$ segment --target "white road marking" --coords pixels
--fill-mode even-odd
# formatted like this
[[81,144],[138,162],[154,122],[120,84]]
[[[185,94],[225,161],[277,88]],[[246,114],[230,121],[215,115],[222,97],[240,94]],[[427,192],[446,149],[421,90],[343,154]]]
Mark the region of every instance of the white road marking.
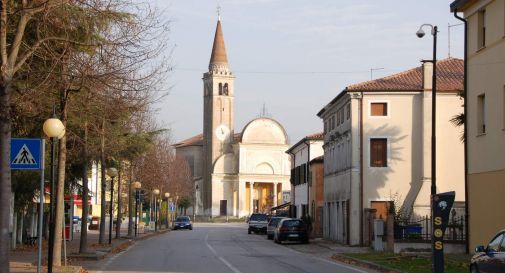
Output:
[[312,255],[301,252],[290,248],[286,246],[279,246],[278,244],[278,247],[282,247],[290,251],[299,255],[306,255],[314,259],[325,262],[325,263],[329,263],[333,265],[337,265],[345,268],[351,270],[361,273],[370,273],[370,271],[364,271],[360,269],[350,266],[334,261],[325,259]]
[[218,255],[215,249],[208,243],[208,239],[209,233],[207,233],[205,237],[205,243],[207,247],[215,256],[229,268],[232,272],[237,273],[241,273],[241,271],[240,271],[224,258]]
[[96,271],[96,273],[103,273],[104,268],[108,267],[114,260],[121,256],[125,253],[131,249],[134,244],[132,244],[125,249],[125,250],[118,253],[112,256],[101,266],[101,270]]

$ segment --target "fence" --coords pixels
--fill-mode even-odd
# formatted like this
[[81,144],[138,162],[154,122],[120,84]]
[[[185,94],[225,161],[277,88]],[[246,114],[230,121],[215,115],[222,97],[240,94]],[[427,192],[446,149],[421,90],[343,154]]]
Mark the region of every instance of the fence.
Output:
[[[407,221],[395,222],[394,233],[395,240],[424,241],[431,241],[432,234],[431,219],[429,216],[422,216],[420,217],[414,217]],[[444,240],[457,243],[458,242],[464,243],[466,240],[466,220],[463,215],[458,217],[452,217],[450,220],[444,235]]]

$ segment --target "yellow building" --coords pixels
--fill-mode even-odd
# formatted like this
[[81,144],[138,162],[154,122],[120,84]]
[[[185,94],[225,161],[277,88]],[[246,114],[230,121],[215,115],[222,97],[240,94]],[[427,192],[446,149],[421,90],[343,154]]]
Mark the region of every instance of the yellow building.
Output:
[[498,230],[505,228],[505,103],[505,0],[456,0],[451,5],[451,11],[456,12],[463,12],[463,16],[467,22],[467,42],[466,46],[467,62],[467,134],[468,144],[467,148],[468,156],[467,185],[469,224],[469,247],[471,251],[476,245],[486,244]]

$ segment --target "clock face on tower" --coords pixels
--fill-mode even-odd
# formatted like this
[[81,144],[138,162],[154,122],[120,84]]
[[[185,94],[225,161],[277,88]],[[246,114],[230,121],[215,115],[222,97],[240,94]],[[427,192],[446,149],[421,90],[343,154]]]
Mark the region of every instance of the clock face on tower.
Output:
[[229,128],[226,125],[222,124],[217,127],[215,132],[217,139],[221,141],[225,141],[229,136],[230,132]]

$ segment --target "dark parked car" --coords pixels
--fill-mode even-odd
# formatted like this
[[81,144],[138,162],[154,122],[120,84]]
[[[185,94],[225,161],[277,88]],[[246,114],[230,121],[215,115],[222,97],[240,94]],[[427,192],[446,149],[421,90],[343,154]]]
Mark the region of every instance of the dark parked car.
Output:
[[260,213],[253,213],[250,217],[248,221],[249,226],[248,229],[248,234],[251,234],[251,232],[261,232],[265,233],[267,229],[268,220],[268,216],[266,214]]
[[90,230],[98,230],[100,225],[100,217],[94,216],[91,218],[91,222],[90,220],[88,228]]
[[472,257],[471,262],[470,271],[473,273],[499,273],[505,272],[505,229],[499,232],[490,242],[487,247],[481,246],[477,246],[475,250],[476,254]]
[[173,229],[175,230],[180,229],[187,229],[191,230],[193,229],[191,220],[189,216],[178,216],[175,220],[175,221]]
[[279,244],[283,241],[298,241],[302,243],[308,243],[308,232],[305,223],[299,219],[287,218],[281,220],[278,224],[275,230],[274,235],[274,241]]
[[271,217],[270,221],[268,222],[267,229],[267,238],[268,240],[272,240],[274,236],[274,233],[278,223],[280,222],[280,220],[287,218],[285,217]]

